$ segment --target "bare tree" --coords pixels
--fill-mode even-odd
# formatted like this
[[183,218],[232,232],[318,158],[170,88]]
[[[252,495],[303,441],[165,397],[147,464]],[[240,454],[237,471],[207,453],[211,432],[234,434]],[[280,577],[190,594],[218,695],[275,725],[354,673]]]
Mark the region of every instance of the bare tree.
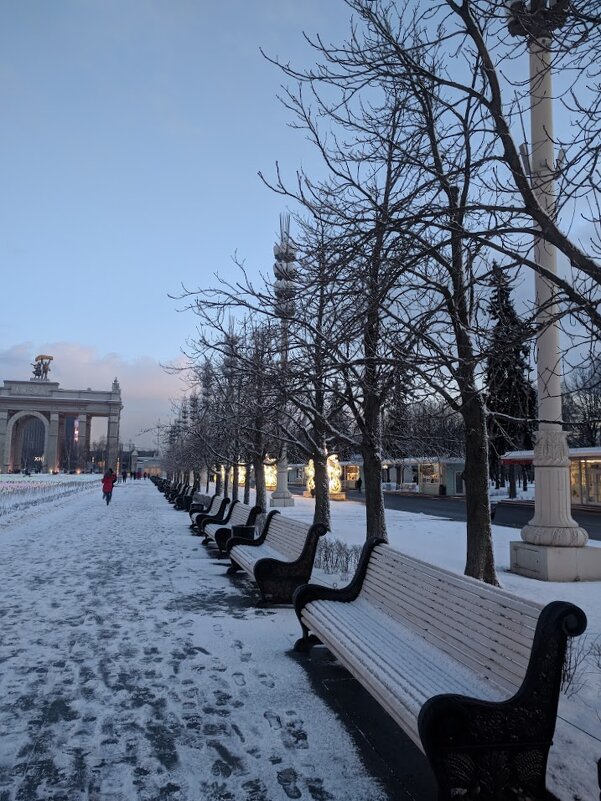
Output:
[[569,438],[571,443],[575,447],[597,447],[601,442],[601,363],[597,357],[591,364],[577,368],[573,373],[566,378],[564,385],[564,418],[568,426],[572,428]]
[[[481,348],[477,338],[480,299],[487,271],[478,234],[481,212],[471,213],[468,200],[483,193],[477,183],[490,156],[487,143],[474,149],[480,109],[468,101],[458,105],[424,74],[424,64],[435,71],[441,58],[437,49],[430,52],[413,27],[412,56],[421,69],[395,68],[393,47],[380,32],[377,12],[366,11],[371,4],[385,16],[384,4],[348,3],[365,14],[366,29],[353,28],[349,38],[342,46],[326,46],[319,38],[312,43],[321,61],[313,70],[298,72],[288,65],[280,65],[285,74],[301,83],[297,92],[288,91],[284,101],[318,148],[330,173],[330,180],[313,183],[303,174],[291,191],[278,175],[276,190],[292,196],[338,226],[349,250],[349,294],[363,333],[360,352],[350,343],[346,369],[349,407],[354,411],[362,436],[362,451],[366,472],[366,500],[368,507],[368,535],[385,532],[381,484],[381,410],[393,383],[394,369],[411,362],[411,369],[463,417],[466,434],[467,573],[496,584],[494,565],[488,496],[488,460],[485,404],[481,391]],[[326,118],[335,132],[321,133],[317,120]],[[316,111],[303,99],[304,86],[308,86]]]

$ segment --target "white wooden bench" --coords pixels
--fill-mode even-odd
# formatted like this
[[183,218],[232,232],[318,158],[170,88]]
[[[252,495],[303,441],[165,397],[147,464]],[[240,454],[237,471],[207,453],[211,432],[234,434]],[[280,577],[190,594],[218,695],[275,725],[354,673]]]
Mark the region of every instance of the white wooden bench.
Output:
[[190,513],[190,519],[191,521],[190,528],[196,531],[194,532],[200,535],[200,526],[206,520],[213,522],[219,522],[224,520],[227,514],[227,508],[230,502],[230,499],[215,495],[208,510],[199,512],[195,511]]
[[298,589],[293,600],[303,633],[294,650],[306,651],[315,643],[323,643],[395,720],[428,757],[439,786],[439,801],[454,798],[546,800],[545,777],[547,758],[555,727],[559,694],[568,637],[580,635],[586,627],[586,617],[580,608],[561,600],[543,607],[497,588],[408,557],[378,540],[365,545],[356,575],[347,588],[335,589],[310,584]]
[[176,497],[174,503],[174,508],[177,510],[183,510],[188,511],[191,507],[192,499],[195,492],[196,491],[194,485],[185,485],[178,495]]
[[202,512],[207,511],[211,504],[214,497],[216,497],[198,491],[194,492],[190,506],[187,511],[191,514],[198,512]]
[[255,580],[261,593],[260,606],[269,603],[291,603],[294,591],[309,580],[312,570],[319,538],[329,530],[322,524],[309,525],[281,515],[277,510],[272,510],[267,517],[260,536],[252,542],[234,536],[228,540],[226,548],[232,562],[227,572],[232,574],[242,569]]
[[251,507],[238,501],[233,501],[229,508],[227,516],[223,522],[211,522],[207,519],[200,524],[200,531],[204,536],[203,544],[207,545],[214,541],[217,544],[220,554],[226,554],[226,543],[232,535],[232,530],[234,526],[254,527],[258,516],[262,511],[260,506]]

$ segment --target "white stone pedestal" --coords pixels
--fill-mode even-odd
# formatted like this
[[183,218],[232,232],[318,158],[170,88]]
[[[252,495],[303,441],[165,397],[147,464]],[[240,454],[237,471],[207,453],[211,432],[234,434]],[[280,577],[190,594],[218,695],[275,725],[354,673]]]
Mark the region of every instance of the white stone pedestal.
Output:
[[601,547],[588,546],[578,547],[541,546],[520,541],[511,541],[510,546],[510,570],[515,573],[544,581],[561,581],[565,582],[584,581],[596,581],[601,580]]
[[294,506],[294,498],[288,490],[288,467],[286,449],[283,447],[281,456],[277,466],[277,483],[276,490],[271,493],[270,507],[289,507]]
[[285,494],[280,494],[277,490],[272,493],[270,501],[270,507],[289,507],[294,506],[294,499],[292,495],[288,492]]

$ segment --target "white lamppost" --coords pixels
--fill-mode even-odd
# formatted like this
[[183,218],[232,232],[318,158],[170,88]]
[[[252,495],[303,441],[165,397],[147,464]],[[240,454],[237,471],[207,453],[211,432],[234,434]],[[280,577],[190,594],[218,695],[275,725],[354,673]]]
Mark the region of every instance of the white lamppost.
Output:
[[223,371],[227,384],[227,400],[228,416],[232,422],[231,436],[233,440],[232,447],[233,458],[232,463],[232,480],[231,497],[232,501],[238,500],[239,484],[239,467],[240,463],[239,444],[240,437],[239,432],[239,379],[236,374],[238,338],[235,336],[233,326],[231,325],[225,340],[225,356],[223,362]]
[[[511,542],[511,571],[545,580],[574,580],[594,577],[590,570],[590,548],[584,548],[588,539],[587,532],[575,522],[571,515],[570,473],[566,432],[562,430],[561,369],[562,362],[553,283],[536,273],[535,286],[539,332],[537,338],[537,377],[539,425],[534,448],[535,483],[535,515],[521,532],[522,542]],[[556,197],[555,179],[556,167],[553,136],[552,83],[552,44],[554,32],[566,23],[570,0],[514,0],[507,3],[510,34],[528,39],[530,62],[531,139],[530,170],[532,188],[542,209],[550,216],[555,215]],[[538,237],[534,244],[535,262],[550,274],[557,274],[556,248]],[[597,560],[600,573],[601,578],[601,560]]]
[[[287,379],[288,341],[288,321],[294,313],[294,287],[296,252],[294,247],[290,240],[289,228],[290,224],[290,215],[280,215],[280,242],[274,245],[274,254],[275,258],[274,269],[275,280],[274,287],[276,301],[274,309],[281,322],[281,372],[284,385]],[[276,490],[271,494],[270,507],[283,507],[294,506],[294,499],[288,489],[288,470],[287,445],[284,439],[281,445],[277,467],[277,483]],[[280,427],[285,430],[285,420]],[[285,405],[286,394],[284,391],[283,396]],[[286,414],[283,407],[280,414]]]

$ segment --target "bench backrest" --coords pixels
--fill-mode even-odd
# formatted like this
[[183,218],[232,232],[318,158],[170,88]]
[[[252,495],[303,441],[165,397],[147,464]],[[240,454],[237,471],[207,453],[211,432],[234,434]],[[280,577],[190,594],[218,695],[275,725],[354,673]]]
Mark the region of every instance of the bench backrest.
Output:
[[484,677],[489,677],[495,684],[513,692],[521,686],[526,671],[537,621],[543,606],[520,598],[500,589],[468,577],[458,575],[403,554],[387,545],[380,545],[373,549],[360,596],[367,599],[395,619],[405,624],[441,650]]
[[272,546],[288,559],[293,560],[297,559],[300,555],[304,547],[310,525],[284,516],[280,514],[277,514],[267,520],[268,529],[265,540],[266,544]]
[[222,496],[215,495],[212,500],[210,507],[207,511],[202,514],[214,515],[218,512],[220,507],[223,500]]
[[210,504],[212,496],[195,492],[192,500],[194,504],[201,504],[205,506],[205,507]]
[[251,507],[245,504],[239,502],[234,505],[231,515],[228,521],[228,526],[241,525],[245,525],[251,512]]

